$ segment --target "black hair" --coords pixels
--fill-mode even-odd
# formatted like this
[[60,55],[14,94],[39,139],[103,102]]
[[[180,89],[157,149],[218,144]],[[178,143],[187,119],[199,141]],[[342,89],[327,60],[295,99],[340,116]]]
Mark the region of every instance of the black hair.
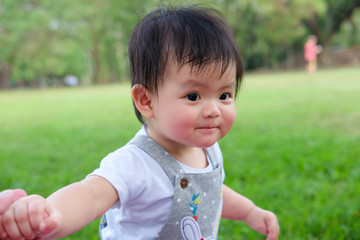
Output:
[[[221,74],[225,73],[228,68],[234,64],[236,68],[236,94],[241,82],[243,71],[243,67],[241,59],[234,37],[230,28],[226,23],[222,14],[216,10],[211,8],[205,8],[198,5],[186,7],[162,7],[146,15],[135,27],[130,38],[128,53],[129,51],[131,85],[141,84],[146,87],[149,91],[156,93],[163,80],[166,68],[169,62],[176,61],[179,67],[187,64],[199,71],[210,64],[215,63],[221,65]],[[143,115],[135,108],[135,112],[137,117],[140,122],[144,123]]]

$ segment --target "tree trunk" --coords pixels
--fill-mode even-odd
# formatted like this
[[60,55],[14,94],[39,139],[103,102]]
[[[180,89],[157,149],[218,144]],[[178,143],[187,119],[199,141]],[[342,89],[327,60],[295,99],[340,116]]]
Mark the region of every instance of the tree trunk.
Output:
[[98,84],[100,79],[101,66],[100,61],[99,50],[99,46],[98,35],[97,35],[92,22],[90,20],[89,25],[90,31],[90,35],[92,39],[92,46],[90,51],[91,51],[92,62],[94,69],[93,67],[93,72],[92,83],[94,84]]
[[100,64],[99,53],[97,45],[94,42],[94,44],[91,56],[92,56],[92,61],[94,65],[93,77],[92,81],[94,84],[98,84],[99,82],[99,76],[101,68]]
[[11,74],[11,67],[5,64],[1,64],[0,67],[0,89],[4,89],[12,87],[11,86],[10,80]]

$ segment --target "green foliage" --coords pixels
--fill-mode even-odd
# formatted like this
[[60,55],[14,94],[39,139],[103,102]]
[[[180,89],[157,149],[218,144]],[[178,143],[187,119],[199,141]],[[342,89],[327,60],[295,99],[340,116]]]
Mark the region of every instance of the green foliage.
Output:
[[261,67],[275,67],[289,55],[291,50],[296,52],[303,49],[300,43],[301,49],[296,49],[298,42],[307,34],[306,29],[301,20],[309,17],[310,12],[303,9],[306,7],[311,6],[317,10],[320,9],[318,2],[310,1],[281,1],[273,0],[269,1],[259,0],[255,1],[225,1],[223,10],[233,28],[239,47],[241,53],[248,69],[255,69]]
[[348,0],[344,1],[326,0],[317,1],[309,0],[198,0],[194,1],[188,0],[146,0],[125,1],[113,0],[103,1],[99,0],[73,1],[68,0],[56,1],[39,0],[33,1],[19,0],[15,1],[3,0],[0,4],[0,89],[23,84],[35,86],[60,85],[67,74],[77,75],[82,83],[110,83],[128,79],[127,43],[130,33],[137,22],[148,12],[160,5],[177,5],[202,4],[212,6],[223,12],[232,27],[247,69],[268,68],[276,68],[286,59],[290,59],[303,52],[303,44],[308,34],[316,34],[327,53],[332,44],[333,37],[337,46],[346,47],[359,44],[359,20],[357,8],[360,4],[359,0]]
[[[224,157],[226,173],[226,184],[253,200],[257,204],[276,213],[281,226],[281,239],[356,240],[360,234],[360,190],[358,186],[360,179],[360,124],[360,112],[359,107],[360,97],[359,68],[321,70],[311,76],[304,71],[296,72],[257,74],[247,74],[237,100],[237,120],[232,130],[220,143]],[[30,193],[38,193],[46,196],[64,185],[80,180],[98,166],[102,157],[126,143],[140,127],[133,113],[128,84],[106,86],[71,88],[62,88],[46,90],[17,90],[0,92],[0,139],[0,189],[15,188],[24,188]],[[219,239],[265,239],[261,234],[254,232],[243,223],[223,220],[220,227]],[[67,239],[98,239],[98,220]]]
[[[345,0],[341,1],[333,0],[323,0],[327,10],[319,12],[313,11],[312,15],[309,18],[305,19],[305,23],[311,33],[317,36],[319,43],[323,46],[323,50],[320,56],[320,61],[325,64],[328,62],[328,56],[330,52],[332,45],[334,36],[339,32],[343,25],[349,21],[355,23],[353,20],[355,11],[360,7],[360,0]],[[351,32],[347,32],[348,34],[352,34]],[[342,41],[342,43],[346,43],[346,41]],[[356,39],[356,34],[355,36],[353,39]],[[349,37],[347,36],[345,39]]]
[[339,33],[334,36],[333,45],[338,48],[341,47],[341,48],[345,48],[349,46],[353,46],[360,45],[360,9],[357,9],[354,13],[353,17],[348,21],[343,24],[340,28]]

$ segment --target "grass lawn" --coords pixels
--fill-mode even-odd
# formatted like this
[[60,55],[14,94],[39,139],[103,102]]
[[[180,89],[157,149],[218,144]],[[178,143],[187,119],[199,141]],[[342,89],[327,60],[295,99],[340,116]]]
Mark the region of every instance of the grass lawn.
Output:
[[[225,160],[226,184],[250,198],[259,206],[273,211],[277,214],[281,227],[281,239],[301,240],[348,239],[359,239],[360,231],[360,68],[321,70],[312,76],[303,71],[293,72],[250,74],[245,76],[245,80],[237,100],[237,120],[231,132],[220,142]],[[101,159],[110,152],[125,144],[140,127],[133,113],[128,84],[107,86],[52,89],[0,91],[0,190],[10,188],[24,188],[30,193],[35,193],[47,196],[57,189],[72,182],[80,180],[98,166]],[[243,223],[223,220],[220,227],[219,239],[266,239],[262,235],[253,231]],[[98,220],[67,239],[98,239]]]

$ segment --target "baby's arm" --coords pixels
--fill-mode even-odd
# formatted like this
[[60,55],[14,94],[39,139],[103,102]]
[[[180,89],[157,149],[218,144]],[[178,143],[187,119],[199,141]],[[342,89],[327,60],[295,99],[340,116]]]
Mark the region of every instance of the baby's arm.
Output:
[[13,239],[20,239],[21,236],[29,240],[35,236],[44,239],[57,239],[68,235],[82,228],[102,215],[118,200],[117,192],[111,184],[103,178],[96,176],[91,176],[80,182],[72,184],[61,189],[51,195],[46,200],[39,196],[34,195],[21,199],[14,203],[2,217],[2,223],[8,235]]
[[273,213],[260,208],[255,205],[252,201],[245,197],[237,193],[225,185],[223,185],[223,201],[224,201],[222,213],[222,217],[229,219],[242,221],[246,221],[247,224],[255,230],[260,232],[268,236],[267,240],[274,240],[278,239],[279,231],[280,231],[278,222],[276,217]]

